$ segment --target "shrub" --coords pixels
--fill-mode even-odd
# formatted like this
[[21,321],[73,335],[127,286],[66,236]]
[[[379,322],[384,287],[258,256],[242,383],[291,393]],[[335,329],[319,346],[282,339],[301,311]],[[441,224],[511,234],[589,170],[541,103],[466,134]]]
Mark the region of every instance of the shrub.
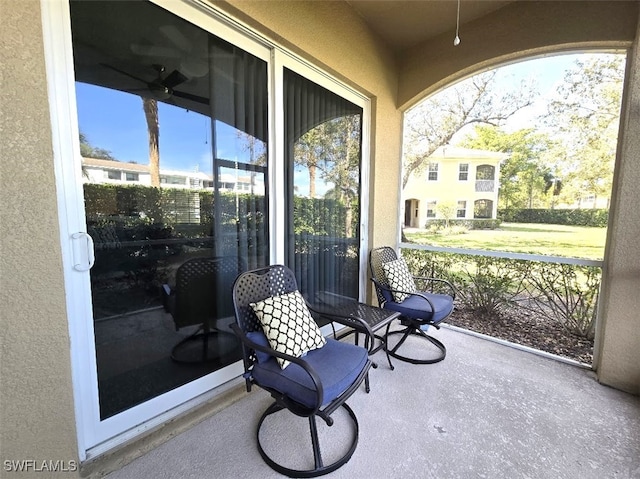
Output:
[[489,317],[500,313],[513,304],[515,300],[523,291],[528,265],[524,261],[478,256],[468,257],[459,271],[453,273],[452,279],[458,290],[458,298],[463,305],[481,316]]
[[497,229],[503,220],[497,219],[449,219],[447,225],[447,220],[443,219],[429,219],[425,224],[425,228],[431,231],[436,231],[448,227],[461,227],[467,230],[480,229]]
[[498,211],[498,216],[503,222],[520,223],[531,223],[558,224],[576,226],[606,227],[608,222],[608,209],[503,209]]
[[403,249],[402,254],[413,274],[420,276],[432,277],[445,279],[452,283],[456,290],[456,300],[479,315],[486,317],[500,313],[507,307],[513,304],[516,298],[522,293],[529,266],[528,262],[520,260],[512,260],[482,256]]
[[547,319],[558,322],[566,330],[580,337],[590,340],[594,339],[595,333],[595,323],[601,278],[601,271],[599,267],[564,264],[542,263],[536,263],[528,279],[530,301],[523,302],[523,307],[536,312]]
[[489,316],[503,312],[506,308],[516,304],[548,320],[556,322],[570,333],[589,340],[594,339],[596,313],[602,272],[599,267],[511,259],[407,249],[403,249],[402,254],[414,275],[446,279],[454,285],[457,291],[456,301],[480,315]]

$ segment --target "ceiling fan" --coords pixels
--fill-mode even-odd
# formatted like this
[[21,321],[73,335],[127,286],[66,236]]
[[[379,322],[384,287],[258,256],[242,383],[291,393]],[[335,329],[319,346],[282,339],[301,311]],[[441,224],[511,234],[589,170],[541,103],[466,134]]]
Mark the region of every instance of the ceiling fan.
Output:
[[[170,74],[163,78],[165,67],[159,64],[152,64],[157,73],[157,77],[151,81],[147,81],[137,76],[114,66],[104,63],[99,64],[103,66],[145,84],[147,89],[142,89],[150,92],[154,98],[161,100],[167,100],[173,96],[182,98],[204,104],[209,104],[208,98],[186,92],[174,90],[174,88],[188,80],[189,78],[177,70],[173,70]],[[128,91],[141,91],[140,89],[136,89]]]
[[[130,48],[133,53],[140,56],[160,58],[175,58],[180,59],[181,68],[185,73],[191,77],[200,77],[206,75],[208,71],[208,58],[207,35],[196,29],[191,33],[199,35],[191,39],[184,34],[179,28],[174,25],[163,25],[157,28],[165,40],[165,45],[163,46],[156,37],[153,41],[144,39],[139,43],[131,43]],[[166,40],[170,46],[166,46]]]

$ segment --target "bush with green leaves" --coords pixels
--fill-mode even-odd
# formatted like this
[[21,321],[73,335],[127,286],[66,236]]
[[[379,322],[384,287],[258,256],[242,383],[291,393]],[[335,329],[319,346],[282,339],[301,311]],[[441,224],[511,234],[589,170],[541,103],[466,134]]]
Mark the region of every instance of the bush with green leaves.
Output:
[[511,208],[498,210],[498,216],[502,221],[512,223],[531,223],[554,224],[577,226],[600,227],[606,227],[608,222],[608,209],[539,209]]
[[591,340],[595,337],[595,324],[598,300],[601,281],[601,271],[600,267],[536,262],[531,270],[527,281],[528,285],[529,300],[521,305],[547,319],[558,322],[565,329],[571,333],[583,338]]
[[456,301],[463,306],[473,311],[478,315],[486,317],[503,312],[508,307],[514,303],[515,299],[522,293],[528,268],[527,262],[502,259],[476,255],[467,255],[450,253],[432,252],[423,250],[403,249],[402,254],[414,275],[446,279],[453,284],[456,290]]
[[425,229],[436,231],[449,227],[462,227],[468,230],[489,229],[497,229],[503,220],[497,219],[482,219],[479,218],[475,219],[449,219],[448,221],[444,219],[428,219],[425,224]]
[[529,264],[520,260],[508,260],[501,258],[465,255],[466,259],[458,270],[453,272],[453,280],[459,291],[457,297],[462,304],[480,316],[487,317],[502,313],[507,309],[515,304],[516,299],[522,294]]
[[518,307],[533,311],[541,317],[559,324],[570,333],[589,340],[594,338],[596,312],[601,279],[601,267],[587,266],[469,255],[403,248],[402,254],[414,275],[443,278],[455,285],[457,291],[456,302],[484,317],[505,313],[509,308]]

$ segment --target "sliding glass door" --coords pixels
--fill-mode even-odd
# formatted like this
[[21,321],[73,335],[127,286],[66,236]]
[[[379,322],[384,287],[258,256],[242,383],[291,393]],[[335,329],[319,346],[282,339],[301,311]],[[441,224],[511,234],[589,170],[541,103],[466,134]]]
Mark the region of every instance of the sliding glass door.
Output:
[[70,1],[70,8],[86,226],[95,248],[95,262],[90,272],[99,416],[102,421],[230,365],[240,360],[240,345],[228,327],[233,318],[230,287],[239,272],[269,263],[267,62],[149,2]]
[[295,271],[302,293],[312,302],[335,296],[361,299],[366,269],[362,259],[366,181],[367,100],[286,52],[223,21],[207,2],[70,0],[43,3],[54,132],[58,180],[71,342],[80,458],[92,457],[210,397],[212,390],[242,375],[239,344],[228,328],[233,318],[231,287],[239,272],[273,263],[285,263]]

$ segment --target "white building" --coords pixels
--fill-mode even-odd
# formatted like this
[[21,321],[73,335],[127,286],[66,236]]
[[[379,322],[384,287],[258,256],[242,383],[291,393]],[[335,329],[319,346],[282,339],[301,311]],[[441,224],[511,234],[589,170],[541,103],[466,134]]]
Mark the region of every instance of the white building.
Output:
[[[142,185],[151,186],[151,177],[148,165],[110,160],[91,158],[83,158],[83,179],[85,183],[99,184]],[[238,170],[232,170],[225,168],[226,172],[221,172],[219,176],[219,191],[224,192],[233,191],[261,195],[265,195],[265,184],[260,175]],[[171,170],[160,168],[160,179],[161,187],[200,189],[214,188],[214,176],[198,171]]]

